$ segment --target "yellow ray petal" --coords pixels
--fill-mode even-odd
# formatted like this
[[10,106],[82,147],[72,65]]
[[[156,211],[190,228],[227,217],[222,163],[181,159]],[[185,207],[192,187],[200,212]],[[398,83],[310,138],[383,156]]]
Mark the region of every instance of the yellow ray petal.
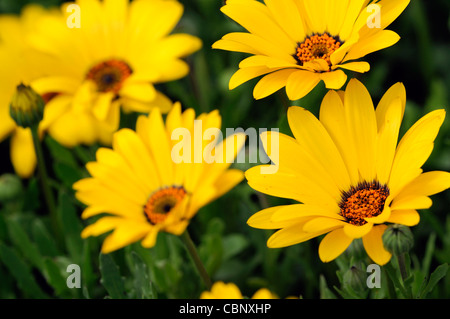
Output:
[[285,69],[287,70],[282,70],[274,72],[264,76],[255,86],[253,91],[253,95],[255,99],[261,99],[266,97],[270,95],[279,90],[285,86],[288,78],[292,73],[297,71],[294,69]]
[[327,232],[333,229],[340,228],[344,227],[347,223],[341,220],[335,219],[336,218],[322,217],[311,217],[309,221],[308,221],[304,224],[302,229],[304,232],[311,233],[322,233]]
[[345,83],[347,79],[347,75],[341,70],[334,70],[336,71],[326,72],[320,73],[320,79],[323,80],[327,89],[340,89]]
[[320,120],[332,139],[339,151],[346,165],[349,175],[351,184],[356,186],[359,182],[359,175],[357,162],[356,151],[353,146],[353,143],[347,143],[350,137],[344,111],[343,101],[336,91],[329,91],[323,99],[320,109]]
[[149,191],[153,191],[164,185],[172,185],[170,184],[165,184],[164,181],[157,177],[160,170],[156,168],[155,162],[141,139],[139,139],[138,134],[129,129],[123,129],[114,134],[113,141],[113,147],[114,151],[121,155],[128,165],[132,170],[134,175],[145,185]]
[[388,30],[383,30],[376,33],[372,36],[365,38],[360,39],[356,44],[354,44],[345,57],[343,62],[348,61],[355,60],[365,56],[370,53],[392,46],[400,40],[400,36],[396,33],[392,31]]
[[418,212],[415,210],[394,210],[388,220],[388,222],[392,223],[401,224],[409,227],[414,226],[418,224],[420,220],[420,216]]
[[392,210],[396,210],[427,209],[431,207],[432,205],[432,201],[429,197],[425,196],[406,196],[399,199],[395,198],[392,203],[391,206]]
[[337,229],[332,231],[325,236],[320,243],[319,248],[319,256],[322,262],[329,262],[333,260],[343,253],[346,250],[353,240],[353,239],[349,237],[344,233],[343,229]]
[[298,100],[306,95],[320,82],[320,78],[318,74],[308,71],[300,70],[290,75],[286,84],[286,92],[290,100]]
[[385,249],[382,240],[382,236],[384,232],[387,227],[386,225],[377,225],[379,226],[374,226],[370,232],[362,238],[364,247],[366,251],[369,256],[373,261],[381,266],[385,264],[390,260],[392,255]]
[[329,230],[324,230],[320,232],[312,233],[305,232],[301,230],[303,226],[304,222],[291,225],[276,232],[268,239],[267,246],[270,248],[279,248],[289,246],[303,242],[315,237],[319,236],[328,231]]
[[268,73],[279,70],[278,68],[276,69],[270,69],[265,66],[254,66],[256,67],[252,67],[244,68],[240,69],[235,72],[230,79],[229,84],[229,89],[231,90],[244,83],[252,79]]
[[344,107],[345,106],[346,121],[349,128],[350,137],[349,142],[352,143],[357,151],[358,166],[362,179],[366,181],[373,181],[376,177],[376,155],[377,127],[374,107],[369,93],[362,83],[357,80],[353,79],[348,84],[345,93]]
[[288,111],[288,119],[290,127],[297,141],[316,161],[320,163],[325,170],[329,173],[338,189],[342,191],[345,191],[350,188],[350,179],[344,162],[336,146],[326,130],[317,118],[311,113],[300,107],[291,107]]
[[115,228],[112,234],[105,238],[101,249],[102,253],[106,254],[124,247],[133,243],[141,239],[148,233],[152,226],[148,223],[139,223],[125,219]]
[[269,157],[278,167],[278,171],[286,173],[294,176],[306,187],[302,187],[302,192],[309,193],[309,186],[305,185],[311,185],[312,189],[324,198],[324,202],[328,202],[330,198],[333,202],[339,202],[341,197],[341,192],[335,184],[329,171],[322,166],[306,149],[301,147],[296,140],[286,135],[276,132],[269,131],[261,133],[261,139],[266,153]]
[[354,225],[347,223],[343,228],[344,233],[350,238],[354,239],[363,237],[364,236],[369,232],[370,232],[373,226],[373,224],[371,223],[367,223],[361,226]]
[[36,165],[37,161],[35,151],[31,130],[28,128],[17,127],[14,132],[11,138],[10,147],[10,151],[11,161],[13,165],[15,171],[20,177],[25,178],[29,178],[34,172]]
[[402,138],[397,148],[393,164],[389,185],[391,195],[397,195],[401,189],[415,178],[421,173],[420,167],[425,163],[432,151],[434,141],[445,118],[445,110],[437,110],[431,112],[424,116],[411,127]]
[[289,206],[276,206],[274,207],[270,207],[262,210],[254,214],[248,219],[247,224],[253,228],[264,229],[278,229],[287,227],[293,223],[289,221],[275,221],[271,218],[275,212]]
[[289,52],[295,49],[295,44],[289,38],[272,19],[270,16],[270,12],[266,6],[256,1],[246,1],[242,2],[235,2],[229,3],[221,8],[222,12],[241,25],[250,32],[275,44],[273,46],[280,47],[285,52]]
[[298,9],[294,1],[265,0],[265,4],[271,12],[274,18],[279,25],[286,31],[290,38],[294,42],[302,42],[306,36],[305,26],[302,22],[303,20],[301,14]]
[[377,158],[376,163],[377,179],[380,184],[385,185],[388,183],[396,150],[402,118],[403,106],[399,97],[391,102],[388,110],[386,110],[386,115],[384,118],[384,122],[379,124],[380,125],[377,140]]
[[427,172],[420,175],[402,189],[402,191],[396,196],[396,200],[401,200],[406,197],[419,196],[430,196],[444,191],[450,187],[450,173],[442,171],[433,171],[431,172]]

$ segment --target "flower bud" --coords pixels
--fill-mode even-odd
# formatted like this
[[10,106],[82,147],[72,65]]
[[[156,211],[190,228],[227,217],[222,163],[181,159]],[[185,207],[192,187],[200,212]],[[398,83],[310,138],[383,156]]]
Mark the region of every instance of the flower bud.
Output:
[[4,203],[12,200],[16,198],[21,194],[22,190],[22,185],[21,181],[19,177],[13,174],[3,174],[0,178],[0,202]]
[[390,252],[395,255],[400,255],[409,251],[412,247],[414,243],[414,238],[411,231],[407,226],[395,224],[388,227],[385,231],[382,237],[383,243],[385,248]]
[[361,293],[368,289],[367,288],[366,282],[367,274],[357,266],[352,266],[351,268],[344,273],[342,281],[343,285],[343,287],[347,287],[351,288],[354,292]]
[[43,117],[45,103],[41,96],[37,93],[29,86],[23,84],[17,86],[16,91],[13,96],[10,103],[10,114],[18,126],[28,128],[33,126],[37,126]]

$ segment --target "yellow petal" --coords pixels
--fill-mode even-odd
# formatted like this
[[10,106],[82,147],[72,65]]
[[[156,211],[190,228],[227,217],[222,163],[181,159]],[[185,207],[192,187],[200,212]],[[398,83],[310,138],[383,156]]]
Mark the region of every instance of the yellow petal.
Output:
[[29,178],[34,172],[36,165],[37,161],[35,151],[31,130],[28,128],[17,127],[13,134],[11,138],[10,151],[11,160],[15,171],[20,177],[25,178]]
[[338,189],[342,191],[345,191],[350,188],[350,179],[346,167],[336,146],[326,130],[320,122],[311,112],[299,107],[291,107],[288,111],[288,119],[290,127],[298,143],[329,173]]
[[431,112],[424,116],[411,127],[402,138],[397,148],[394,160],[391,174],[389,182],[390,193],[395,196],[400,192],[402,188],[418,176],[421,172],[420,168],[428,158],[432,151],[434,141],[445,118],[445,110],[437,110]]
[[162,181],[158,178],[159,172],[157,171],[155,163],[150,153],[142,141],[135,132],[129,129],[123,129],[114,134],[113,145],[114,150],[123,157],[133,171],[134,175],[147,187],[147,191],[151,192],[159,188],[163,185],[171,185],[170,183],[166,184],[161,184]]
[[346,165],[352,185],[357,185],[359,182],[359,176],[356,152],[353,146],[353,143],[347,143],[350,137],[346,121],[344,109],[343,101],[336,91],[329,91],[324,98],[320,108],[320,121],[326,129],[339,151]]
[[347,223],[341,220],[335,219],[336,218],[322,217],[312,217],[310,220],[305,223],[302,229],[304,232],[311,233],[322,233],[327,232],[333,229],[340,228],[344,227]]
[[347,79],[347,75],[341,70],[335,70],[337,71],[319,73],[320,79],[324,81],[327,89],[340,89],[345,83]]
[[432,201],[429,197],[425,196],[410,196],[406,197],[406,196],[399,199],[395,198],[393,201],[391,205],[392,210],[398,210],[427,209],[431,207],[432,205]]
[[401,224],[409,227],[414,226],[418,224],[420,220],[420,216],[418,212],[415,210],[394,210],[388,220],[388,222],[392,223]]
[[444,191],[450,187],[450,173],[442,171],[433,171],[421,174],[410,183],[403,188],[396,198],[396,200],[401,200],[405,197],[420,196],[430,196]]
[[148,223],[138,223],[134,221],[130,221],[124,219],[115,229],[112,234],[105,238],[101,250],[103,254],[106,254],[124,247],[133,243],[143,238],[149,231],[153,227]]
[[370,53],[392,46],[400,40],[400,36],[396,33],[392,31],[388,30],[382,30],[369,37],[361,39],[350,49],[343,62],[348,61],[355,60],[365,56]]
[[254,214],[248,219],[247,224],[251,227],[261,229],[277,229],[284,228],[292,224],[290,221],[284,221],[282,222],[273,220],[272,217],[275,212],[289,206],[276,206],[274,207],[270,207],[262,210]]
[[386,116],[384,118],[384,122],[379,124],[380,125],[377,140],[377,159],[376,163],[377,179],[380,184],[385,185],[388,183],[396,150],[402,118],[402,114],[403,106],[399,97],[391,102],[391,104],[386,112]]
[[350,238],[357,239],[355,238],[360,238],[364,236],[369,232],[370,232],[373,226],[373,224],[371,223],[367,223],[361,226],[354,225],[347,223],[343,228],[344,233]]
[[[272,69],[270,69],[264,66],[257,66],[253,67],[243,68],[235,72],[230,79],[229,84],[229,89],[231,90],[244,83],[252,79],[268,73],[272,72]],[[277,69],[273,70],[276,71]]]
[[369,93],[362,83],[353,78],[348,84],[345,93],[345,98],[344,102],[346,118],[349,129],[350,137],[349,142],[352,143],[357,151],[358,166],[362,179],[366,181],[373,181],[376,177],[376,156],[377,126],[374,107]]
[[229,2],[221,8],[222,12],[241,25],[251,33],[269,41],[269,42],[274,43],[273,47],[280,47],[285,52],[289,52],[295,49],[295,44],[290,39],[270,17],[270,13],[266,6],[256,1],[247,1],[243,2]]
[[270,248],[279,248],[294,245],[308,240],[315,237],[319,236],[328,231],[329,230],[325,230],[320,232],[311,233],[305,232],[301,230],[304,224],[304,222],[293,224],[276,232],[268,239],[267,246]]
[[325,236],[320,243],[319,248],[319,256],[322,262],[329,262],[333,260],[343,253],[348,247],[351,243],[353,239],[346,235],[342,228],[331,231]]
[[292,73],[297,71],[294,69],[285,69],[287,70],[282,70],[274,72],[264,76],[256,85],[253,91],[253,95],[255,99],[261,99],[266,97],[272,94],[285,86],[288,78]]
[[368,72],[370,69],[370,64],[366,62],[362,61],[357,61],[359,62],[350,62],[342,64],[337,65],[336,67],[356,72],[363,73]]
[[83,238],[87,238],[91,236],[99,236],[114,229],[119,225],[121,224],[124,219],[120,217],[115,217],[107,216],[101,218],[94,223],[90,225],[83,229],[81,233],[81,237]]
[[385,249],[382,240],[382,236],[384,232],[387,227],[386,225],[377,225],[379,226],[374,226],[370,232],[362,238],[364,247],[366,251],[369,256],[373,261],[381,266],[385,264],[390,260],[392,255]]
[[288,79],[286,85],[286,92],[290,100],[297,100],[303,97],[309,93],[320,81],[320,77],[318,74],[308,71],[300,70],[291,74]]

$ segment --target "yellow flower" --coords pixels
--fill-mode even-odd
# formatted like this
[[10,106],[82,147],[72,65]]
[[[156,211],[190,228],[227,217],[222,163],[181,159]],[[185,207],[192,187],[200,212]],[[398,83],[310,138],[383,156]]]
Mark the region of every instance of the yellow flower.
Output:
[[[279,158],[276,163],[278,170],[275,174],[261,174],[259,165],[250,169],[245,174],[249,184],[254,189],[270,195],[292,199],[301,203],[267,208],[251,216],[247,223],[252,227],[264,229],[279,229],[268,240],[267,247],[283,247],[293,245],[326,234],[319,245],[319,257],[324,263],[333,260],[346,250],[354,239],[360,238],[370,259],[381,265],[389,261],[392,255],[383,247],[382,236],[389,222],[413,227],[419,223],[418,209],[427,209],[433,204],[429,196],[450,188],[450,173],[441,171],[422,172],[421,168],[431,154],[436,137],[445,117],[445,110],[433,111],[424,116],[410,128],[397,145],[399,130],[405,109],[406,97],[404,86],[400,83],[394,85],[385,94],[375,110],[371,97],[367,90],[359,81],[352,79],[344,92],[329,91],[322,102],[319,119],[303,108],[291,107],[288,111],[288,121],[295,138],[273,132],[265,134],[261,139],[279,143]],[[265,143],[265,149],[273,159],[275,154],[271,152],[273,145]]]
[[213,44],[213,48],[231,51],[248,53],[252,55],[241,62],[238,71],[230,78],[229,87],[232,89],[251,79],[264,75],[256,85],[253,92],[255,99],[264,98],[284,87],[290,100],[297,100],[309,93],[320,81],[324,81],[327,89],[340,89],[348,78],[342,69],[365,73],[371,68],[367,62],[357,60],[372,52],[391,46],[399,40],[399,36],[393,31],[385,30],[400,14],[408,6],[409,0],[382,0],[377,2],[366,0],[330,0],[326,1],[308,0],[264,0],[265,4],[252,0],[228,0],[220,10],[225,14],[245,28],[248,32],[235,32],[227,34],[220,40]]
[[[206,291],[201,294],[200,299],[245,299],[238,287],[233,283],[226,283],[219,281],[212,286],[211,291]],[[278,297],[267,289],[265,288],[261,288],[253,295],[251,299],[278,299]]]
[[[110,141],[112,133],[118,128],[121,108],[126,112],[142,112],[147,113],[156,106],[166,113],[173,104],[165,95],[155,89],[155,84],[178,79],[186,75],[189,70],[188,64],[180,59],[198,50],[201,46],[201,40],[185,33],[171,34],[183,14],[183,7],[178,1],[154,0],[138,0],[130,2],[126,0],[79,0],[74,3],[65,3],[61,6],[59,15],[42,15],[35,23],[33,32],[29,32],[26,39],[35,50],[49,55],[52,59],[50,63],[44,65],[56,70],[33,82],[33,87],[39,92],[61,96],[60,102],[47,106],[49,114],[47,124],[49,133],[60,143],[68,147],[83,143],[98,141]],[[77,137],[80,133],[84,134],[83,138]],[[98,127],[105,130],[98,132]]]
[[[36,60],[43,61],[48,58],[45,55],[39,54],[30,49],[23,40],[28,32],[35,27],[36,21],[45,11],[39,6],[32,5],[26,7],[20,16],[8,15],[0,15],[0,59],[2,62],[2,72],[0,72],[0,142],[10,137],[10,155],[12,163],[16,173],[23,178],[28,178],[33,174],[36,164],[36,159],[31,132],[29,128],[23,128],[17,125],[10,115],[10,103],[17,86],[21,83],[30,84],[31,81],[41,76],[48,70],[44,70],[39,63],[34,63]],[[40,130],[41,136],[43,133],[43,124],[41,121]],[[52,11],[48,11],[48,14],[56,14]]]
[[[96,236],[114,230],[103,242],[102,253],[108,253],[140,240],[144,247],[154,247],[158,232],[163,231],[177,235],[181,235],[199,209],[227,192],[244,178],[243,171],[228,168],[245,142],[245,134],[237,133],[228,137],[221,142],[206,142],[201,139],[207,129],[219,129],[221,125],[221,118],[217,110],[199,115],[195,121],[195,110],[189,109],[182,113],[180,104],[176,103],[168,115],[165,126],[159,108],[153,109],[148,116],[141,115],[136,124],[136,132],[129,129],[121,129],[113,135],[112,149],[100,148],[96,155],[96,162],[91,162],[86,166],[92,177],[81,180],[74,184],[77,199],[88,205],[82,215],[84,219],[104,213],[109,213],[84,229],[82,237]],[[213,143],[216,161],[210,163],[203,160],[196,160],[198,154],[202,154],[211,147]],[[175,157],[177,153],[173,151],[180,143],[184,146],[183,153],[189,154],[189,159],[180,161]],[[179,136],[179,132],[189,132]]]

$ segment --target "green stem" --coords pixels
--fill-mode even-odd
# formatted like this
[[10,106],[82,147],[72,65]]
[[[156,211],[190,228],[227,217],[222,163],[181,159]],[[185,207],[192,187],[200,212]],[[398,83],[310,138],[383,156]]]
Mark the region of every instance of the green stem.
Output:
[[396,256],[398,257],[397,258],[401,275],[403,282],[405,281],[408,276],[408,275],[406,267],[405,258],[405,254],[400,254]]
[[408,286],[406,286],[406,281],[409,276],[409,272],[405,261],[406,253],[402,253],[397,255],[397,259],[401,276],[402,278],[403,285],[405,289],[407,296],[405,297],[410,298],[412,298],[412,290],[410,285]]
[[180,236],[193,260],[196,267],[206,287],[209,291],[211,289],[212,283],[210,278],[199,256],[196,248],[187,230]]
[[51,224],[57,238],[59,238],[59,230],[57,216],[55,200],[52,192],[50,187],[49,180],[45,164],[41,143],[39,137],[38,130],[37,126],[31,128],[34,146],[36,154],[38,168],[43,194],[50,214]]

